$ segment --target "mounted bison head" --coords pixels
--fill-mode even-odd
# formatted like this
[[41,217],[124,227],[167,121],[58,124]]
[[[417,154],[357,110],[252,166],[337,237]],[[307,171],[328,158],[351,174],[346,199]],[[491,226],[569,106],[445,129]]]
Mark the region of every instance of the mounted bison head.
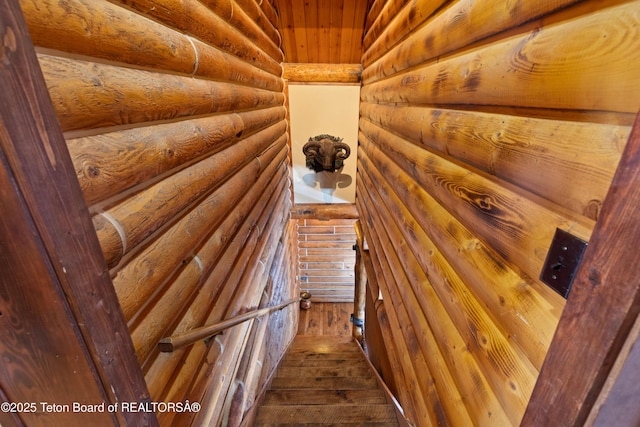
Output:
[[306,166],[316,172],[325,171],[334,172],[342,167],[345,159],[349,157],[350,153],[350,148],[347,144],[343,143],[343,139],[326,134],[322,134],[309,139],[307,143],[303,146],[303,152],[306,157]]

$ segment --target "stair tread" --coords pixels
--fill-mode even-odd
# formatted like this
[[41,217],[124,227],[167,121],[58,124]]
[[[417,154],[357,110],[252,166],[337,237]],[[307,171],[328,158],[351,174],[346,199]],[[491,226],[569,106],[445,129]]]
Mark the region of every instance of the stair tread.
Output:
[[311,390],[289,389],[283,389],[279,390],[270,390],[266,393],[262,404],[266,406],[279,405],[337,405],[342,404],[346,405],[361,404],[387,404],[386,397],[383,391],[379,389],[355,390],[345,390],[341,389],[329,390]]
[[282,424],[291,423],[298,424],[315,423],[326,424],[331,423],[340,425],[342,424],[365,423],[384,423],[387,425],[397,425],[397,421],[394,409],[390,404],[364,404],[362,405],[300,405],[278,406],[261,406],[258,410],[255,425],[262,425],[265,423],[273,423]]
[[351,337],[338,337],[316,336],[296,336],[288,351],[294,353],[304,352],[327,353],[345,352],[346,353],[359,353],[358,345],[355,343]]
[[368,377],[281,377],[274,377],[271,385],[271,389],[320,389],[324,390],[341,389],[347,390],[376,388],[378,384],[374,376]]
[[354,343],[352,335],[297,335],[294,339],[294,343],[310,342],[323,343]]
[[255,426],[318,425],[327,425],[398,426],[395,407],[390,404],[384,391],[379,386],[375,375],[358,345],[351,337],[321,336],[297,336],[283,358],[257,411]]
[[279,367],[276,374],[277,377],[289,377],[312,376],[316,378],[323,377],[370,377],[374,375],[369,368],[365,366],[338,366],[316,367],[310,368],[302,366],[296,367]]
[[361,358],[287,358],[283,358],[280,366],[285,367],[301,367],[308,368],[340,366],[341,367],[368,367],[368,364]]
[[305,352],[301,352],[295,353],[289,352],[284,356],[283,360],[317,359],[333,360],[338,359],[342,360],[349,359],[356,359],[360,360],[363,356],[359,353],[354,352],[350,353],[343,353],[339,352],[329,353]]

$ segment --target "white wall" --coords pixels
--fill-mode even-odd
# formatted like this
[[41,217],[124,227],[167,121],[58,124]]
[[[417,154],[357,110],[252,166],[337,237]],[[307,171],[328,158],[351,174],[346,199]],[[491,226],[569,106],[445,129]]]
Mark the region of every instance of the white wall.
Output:
[[[358,126],[359,86],[343,85],[311,85],[289,84],[289,108],[293,157],[293,171],[294,203],[355,203],[355,188]],[[306,160],[302,150],[303,145],[311,138],[320,134],[328,134],[340,138],[351,147],[351,154],[345,161],[341,171],[316,173],[305,165]]]

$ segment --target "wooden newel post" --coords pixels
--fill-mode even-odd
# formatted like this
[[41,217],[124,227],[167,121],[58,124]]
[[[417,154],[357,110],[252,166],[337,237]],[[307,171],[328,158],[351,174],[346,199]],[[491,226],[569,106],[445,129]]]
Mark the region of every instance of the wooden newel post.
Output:
[[353,336],[362,344],[363,336],[365,309],[366,289],[367,277],[364,263],[362,257],[362,251],[364,247],[364,240],[362,231],[359,220],[355,222],[356,238],[356,245],[353,247],[356,252],[356,259],[354,268],[355,272],[354,307],[354,312],[352,316],[353,328]]

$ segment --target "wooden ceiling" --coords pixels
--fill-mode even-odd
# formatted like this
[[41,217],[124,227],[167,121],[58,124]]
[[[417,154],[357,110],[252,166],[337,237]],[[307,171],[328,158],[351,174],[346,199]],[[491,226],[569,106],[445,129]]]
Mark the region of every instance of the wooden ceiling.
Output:
[[270,0],[279,15],[278,29],[282,37],[282,49],[287,63],[359,64],[362,56],[362,41],[366,15],[373,0]]

